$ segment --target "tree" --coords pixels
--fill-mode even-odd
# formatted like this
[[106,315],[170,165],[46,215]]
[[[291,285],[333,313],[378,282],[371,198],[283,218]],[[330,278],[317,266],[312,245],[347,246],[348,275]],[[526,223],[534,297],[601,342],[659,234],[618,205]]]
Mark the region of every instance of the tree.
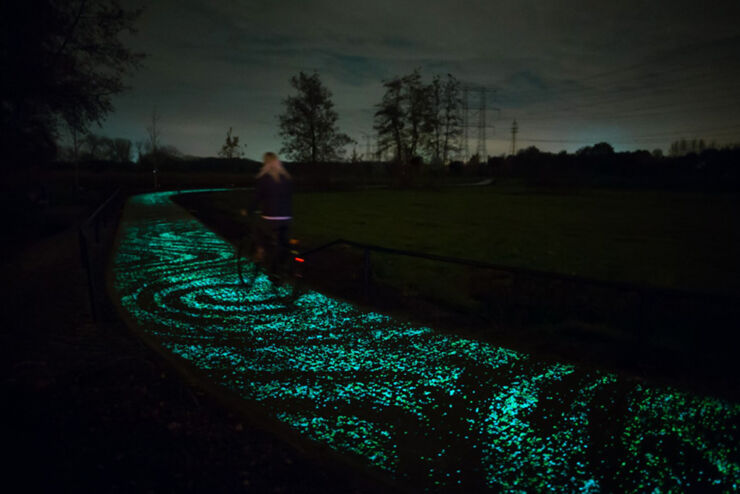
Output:
[[297,76],[293,76],[290,81],[291,86],[297,91],[296,95],[290,96],[284,100],[285,110],[279,117],[280,135],[283,140],[281,152],[286,154],[293,160],[313,163],[340,160],[346,154],[345,146],[354,142],[349,136],[341,132],[337,124],[338,117],[331,98],[332,94],[322,83],[317,72],[307,76],[302,70]]
[[599,142],[593,146],[591,154],[595,156],[599,156],[612,155],[614,154],[614,149],[609,143],[605,142]]
[[386,90],[375,114],[374,130],[378,133],[378,153],[385,153],[390,149],[394,149],[394,157],[396,161],[405,162],[406,158],[405,129],[406,124],[403,89],[403,80],[397,77],[382,83]]
[[671,143],[669,149],[669,156],[674,157],[684,156],[690,153],[695,153],[699,154],[708,149],[717,149],[717,145],[715,141],[711,141],[708,145],[703,138],[695,138],[690,141],[684,138],[682,138]]
[[462,123],[459,111],[461,106],[459,82],[450,74],[444,83],[437,75],[428,86],[424,84],[418,69],[407,75],[382,82],[386,90],[382,100],[376,107],[374,128],[378,134],[380,151],[392,149],[396,160],[402,163],[407,163],[415,156],[425,153],[433,161],[447,161],[451,153],[457,149],[455,142],[459,135]]
[[461,148],[458,144],[462,131],[463,122],[461,112],[462,104],[460,83],[452,74],[447,74],[447,81],[443,84],[442,103],[442,114],[440,118],[442,130],[442,159],[443,163],[447,163],[450,158],[451,154],[458,152]]
[[591,146],[586,146],[581,148],[576,151],[576,155],[583,156],[591,156],[596,157],[611,156],[614,154],[614,150],[612,146],[605,142],[600,142]]
[[430,134],[427,140],[427,150],[431,160],[435,162],[446,163],[451,154],[459,150],[458,142],[461,132],[462,126],[460,84],[454,76],[447,74],[447,80],[443,83],[438,75],[434,77],[428,89],[429,95],[428,127]]
[[439,76],[435,74],[429,87],[429,102],[430,108],[428,120],[428,126],[430,129],[430,134],[426,144],[432,162],[436,163],[441,161],[442,149],[442,112],[443,90]]
[[429,135],[432,129],[432,123],[435,116],[430,97],[431,92],[429,86],[425,86],[422,82],[418,68],[412,74],[405,76],[403,80],[408,106],[406,116],[408,123],[407,127],[408,131],[407,156],[412,159],[417,156],[419,148],[429,139]]
[[131,161],[132,144],[130,140],[122,138],[117,138],[113,140],[113,147],[116,161],[122,163],[127,163]]
[[688,141],[684,138],[683,138],[679,140],[679,145],[678,143],[680,155],[684,155],[687,154],[688,146]]
[[226,140],[218,154],[220,156],[229,159],[238,158],[244,156],[239,143],[239,136],[232,136],[232,128],[230,127],[228,131],[226,136]]
[[4,49],[0,50],[0,151],[4,156],[4,162],[17,163],[37,159],[48,159],[53,156],[55,139],[60,125],[65,125],[74,133],[83,134],[92,122],[100,123],[113,108],[111,97],[125,89],[123,78],[138,68],[143,55],[130,50],[118,39],[121,32],[135,32],[134,25],[142,10],[128,10],[121,7],[116,0],[74,0],[67,2],[52,0],[5,0],[0,8]]
[[[527,158],[534,158],[539,157],[542,153],[536,146],[532,145],[524,149],[520,149],[517,153],[517,156],[521,156]],[[581,153],[585,148],[581,148],[577,153]]]
[[83,137],[82,142],[83,155],[86,160],[102,160],[106,145],[104,137],[92,133],[88,133]]

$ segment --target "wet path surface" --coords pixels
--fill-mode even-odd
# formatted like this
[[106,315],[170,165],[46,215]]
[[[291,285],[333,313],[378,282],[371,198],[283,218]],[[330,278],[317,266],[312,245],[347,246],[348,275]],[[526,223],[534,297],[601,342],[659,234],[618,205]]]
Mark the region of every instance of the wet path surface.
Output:
[[361,461],[417,488],[464,490],[490,488],[500,490],[590,492],[734,491],[740,488],[740,455],[737,450],[740,405],[641,383],[612,374],[550,362],[485,343],[446,334],[370,312],[314,292],[304,295],[291,310],[274,297],[266,278],[249,294],[238,286],[233,247],[171,201],[169,192],[136,196],[126,205],[113,262],[115,289],[128,316],[170,351],[205,372],[214,382],[257,404],[302,435]]

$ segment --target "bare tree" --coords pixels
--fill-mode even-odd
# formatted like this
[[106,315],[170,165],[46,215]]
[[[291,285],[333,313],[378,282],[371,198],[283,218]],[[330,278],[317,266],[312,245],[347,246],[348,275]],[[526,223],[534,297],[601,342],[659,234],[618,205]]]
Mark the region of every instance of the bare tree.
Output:
[[243,156],[243,152],[239,143],[239,136],[232,136],[232,128],[230,127],[228,131],[226,136],[226,140],[218,154],[220,156],[229,159],[238,158]]

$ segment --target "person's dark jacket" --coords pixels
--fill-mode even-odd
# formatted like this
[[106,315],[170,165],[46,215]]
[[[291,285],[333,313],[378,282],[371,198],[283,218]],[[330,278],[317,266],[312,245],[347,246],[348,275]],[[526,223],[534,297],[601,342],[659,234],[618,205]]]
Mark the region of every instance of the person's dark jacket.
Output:
[[267,217],[279,218],[292,217],[292,180],[286,177],[281,177],[281,181],[277,181],[267,174],[257,179],[255,199],[252,210],[261,210],[261,215]]

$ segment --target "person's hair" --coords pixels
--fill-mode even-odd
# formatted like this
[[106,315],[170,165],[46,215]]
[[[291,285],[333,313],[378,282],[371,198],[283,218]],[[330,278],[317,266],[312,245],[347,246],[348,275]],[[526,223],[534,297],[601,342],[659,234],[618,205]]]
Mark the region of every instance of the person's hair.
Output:
[[275,181],[281,181],[284,177],[290,179],[290,175],[284,167],[274,152],[266,152],[263,156],[263,165],[257,175],[257,179],[267,174],[272,177]]

